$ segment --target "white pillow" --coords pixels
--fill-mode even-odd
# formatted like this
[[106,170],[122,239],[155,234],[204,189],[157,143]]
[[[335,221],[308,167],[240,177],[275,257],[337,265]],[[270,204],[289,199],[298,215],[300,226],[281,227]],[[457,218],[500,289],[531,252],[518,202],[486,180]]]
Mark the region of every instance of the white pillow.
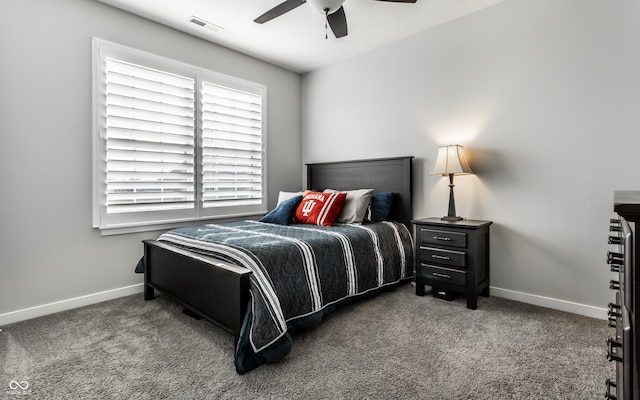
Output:
[[280,191],[279,194],[277,204],[276,206],[280,204],[282,202],[289,199],[299,195],[303,195],[305,193],[301,191],[299,192],[290,192]]
[[[347,194],[345,203],[335,222],[335,223],[348,224],[362,224],[371,200],[371,194],[374,189],[359,189],[357,190],[345,191]],[[325,189],[324,192],[335,192],[338,190],[329,189]]]

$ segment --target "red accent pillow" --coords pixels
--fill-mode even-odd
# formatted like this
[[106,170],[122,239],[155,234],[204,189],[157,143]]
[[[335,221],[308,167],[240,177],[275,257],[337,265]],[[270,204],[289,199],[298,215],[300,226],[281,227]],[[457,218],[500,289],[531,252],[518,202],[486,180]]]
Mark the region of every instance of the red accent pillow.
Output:
[[295,221],[298,223],[328,226],[332,225],[345,204],[347,193],[343,192],[325,193],[309,191],[305,191],[302,201],[298,206],[295,213]]

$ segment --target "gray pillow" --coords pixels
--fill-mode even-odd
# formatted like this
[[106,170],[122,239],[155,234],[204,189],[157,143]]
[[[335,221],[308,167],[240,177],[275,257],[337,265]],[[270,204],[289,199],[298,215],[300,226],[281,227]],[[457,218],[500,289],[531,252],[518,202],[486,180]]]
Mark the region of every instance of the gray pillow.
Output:
[[[370,203],[373,189],[357,189],[359,190],[342,191],[347,193],[346,201],[335,222],[335,223],[346,224],[362,224]],[[330,189],[325,189],[324,192],[335,192],[338,190]]]
[[278,198],[277,205],[286,200],[303,194],[305,193],[301,191],[297,192],[293,192],[281,191],[280,190]]

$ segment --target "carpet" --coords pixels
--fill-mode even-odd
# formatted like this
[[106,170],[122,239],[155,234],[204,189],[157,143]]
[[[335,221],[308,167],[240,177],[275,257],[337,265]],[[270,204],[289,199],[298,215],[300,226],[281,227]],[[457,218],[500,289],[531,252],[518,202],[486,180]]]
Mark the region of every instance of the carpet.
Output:
[[403,285],[394,291],[348,305],[327,316],[321,325],[293,335],[293,351],[278,363],[265,365],[242,376],[236,374],[233,362],[233,336],[205,320],[196,320],[182,313],[180,306],[162,296],[146,303],[139,294],[4,326],[0,334],[0,398],[57,399],[570,399],[593,399],[603,397],[605,379],[614,376],[614,365],[605,359],[605,340],[614,333],[604,321],[494,297],[478,298],[478,310],[467,310],[464,297],[450,302],[428,296],[416,297],[414,285]]

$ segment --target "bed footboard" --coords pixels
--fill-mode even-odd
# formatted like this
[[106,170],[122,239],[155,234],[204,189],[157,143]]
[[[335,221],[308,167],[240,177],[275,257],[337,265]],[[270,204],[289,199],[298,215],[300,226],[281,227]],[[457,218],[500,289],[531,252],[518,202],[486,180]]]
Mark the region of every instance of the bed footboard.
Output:
[[154,289],[180,302],[191,311],[205,318],[233,334],[237,341],[249,299],[249,279],[251,271],[247,269],[207,257],[198,255],[166,244],[158,241],[149,240],[144,242],[144,263],[145,267],[144,282],[144,300],[150,300],[154,298]]

